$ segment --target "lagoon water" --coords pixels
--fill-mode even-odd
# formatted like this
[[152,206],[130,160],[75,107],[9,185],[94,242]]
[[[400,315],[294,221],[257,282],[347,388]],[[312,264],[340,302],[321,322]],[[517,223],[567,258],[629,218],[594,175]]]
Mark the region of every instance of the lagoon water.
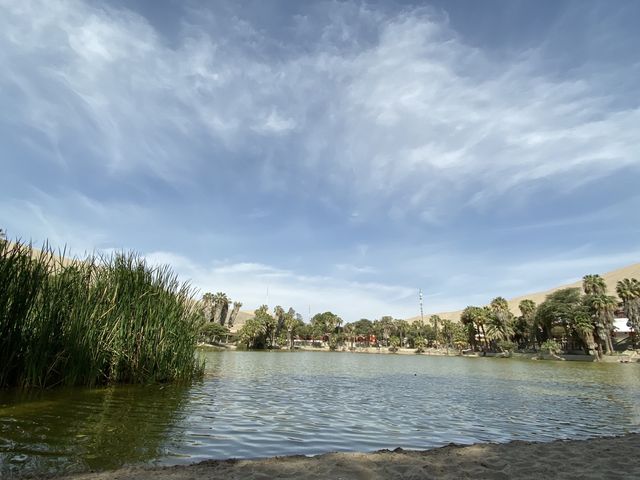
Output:
[[248,458],[295,454],[316,454],[331,451],[371,451],[384,448],[424,449],[454,443],[503,442],[514,440],[544,441],[640,432],[640,366],[504,359],[310,352],[205,352],[208,367],[205,380],[190,387],[164,386],[130,386],[93,389],[67,389],[43,392],[0,392],[0,478],[39,473],[63,473],[114,468],[134,464],[187,464],[211,458]]

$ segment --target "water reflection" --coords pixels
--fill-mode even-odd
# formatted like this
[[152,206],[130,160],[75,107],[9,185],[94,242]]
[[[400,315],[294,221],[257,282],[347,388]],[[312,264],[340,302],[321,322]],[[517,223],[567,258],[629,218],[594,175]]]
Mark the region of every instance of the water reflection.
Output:
[[180,419],[187,389],[183,387],[151,387],[125,386],[96,389],[67,389],[51,392],[3,392],[0,398],[0,474],[8,477],[20,474],[43,472],[67,473],[97,469],[110,469],[129,463],[145,462],[164,456],[164,447],[169,428]]
[[542,441],[563,438],[580,438],[640,431],[640,368],[636,365],[618,365],[507,360],[303,352],[206,352],[209,369],[204,381],[189,388],[125,387],[100,390],[76,390],[43,393],[34,397],[4,394],[0,399],[0,456],[3,473],[23,468],[33,471],[72,471],[110,468],[133,463],[184,464],[210,458],[246,458],[293,454],[313,454],[331,451],[366,451],[397,447],[423,449],[451,443],[504,442],[516,439]]

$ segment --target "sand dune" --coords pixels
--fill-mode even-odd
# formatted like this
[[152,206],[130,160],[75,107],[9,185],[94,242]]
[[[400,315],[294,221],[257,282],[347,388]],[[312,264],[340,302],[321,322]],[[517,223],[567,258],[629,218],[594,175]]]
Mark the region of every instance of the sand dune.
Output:
[[[609,294],[614,295],[617,282],[624,278],[635,278],[640,279],[640,263],[636,263],[625,267],[602,274],[601,275],[605,280]],[[582,280],[581,278],[569,284],[559,286],[545,291],[526,294],[515,297],[508,300],[511,312],[515,315],[521,315],[518,306],[519,302],[524,299],[530,299],[538,304],[545,300],[547,295],[562,288],[577,287],[582,288]],[[436,312],[441,318],[459,321],[462,310],[448,312]],[[421,317],[418,316],[406,319],[411,322]],[[425,314],[425,318],[427,318],[434,313]]]
[[[601,274],[607,285],[609,294],[614,295],[617,282],[624,278],[635,278],[640,279],[640,263],[636,263],[625,267]],[[530,299],[539,304],[544,301],[547,295],[562,288],[575,287],[582,288],[582,280],[581,278],[572,283],[559,286],[548,290],[521,295],[508,300],[511,312],[515,315],[521,315],[518,306],[519,302],[524,299]],[[240,311],[234,325],[230,330],[235,333],[248,319],[254,316],[253,312]],[[462,310],[446,312],[434,312],[444,319],[459,321]],[[416,316],[406,319],[410,322],[415,321],[421,317]],[[435,313],[425,313],[426,318]]]
[[640,434],[630,434],[625,436],[576,441],[558,441],[547,443],[513,442],[506,444],[480,444],[469,446],[451,446],[425,451],[382,451],[374,453],[330,453],[314,457],[296,456],[249,460],[206,461],[195,465],[159,468],[130,467],[111,472],[84,474],[65,478],[76,480],[140,480],[261,479],[288,478],[361,480],[394,479],[444,479],[479,478],[494,480],[515,478],[522,479],[615,479],[640,478]]

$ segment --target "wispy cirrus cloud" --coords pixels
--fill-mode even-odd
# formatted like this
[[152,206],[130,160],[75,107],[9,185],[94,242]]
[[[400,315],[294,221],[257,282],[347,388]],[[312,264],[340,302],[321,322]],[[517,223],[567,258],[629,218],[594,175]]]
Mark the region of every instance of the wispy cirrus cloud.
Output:
[[[410,215],[433,222],[453,207],[483,206],[523,185],[543,185],[562,190],[637,164],[640,145],[634,126],[640,122],[640,111],[637,106],[616,107],[609,72],[590,71],[586,76],[557,78],[545,71],[546,66],[537,50],[497,59],[466,43],[449,27],[446,17],[424,8],[385,14],[371,8],[332,4],[340,24],[325,24],[315,49],[298,51],[277,42],[274,48],[287,53],[282,59],[266,58],[259,44],[274,46],[274,42],[247,22],[234,18],[235,26],[218,34],[205,23],[185,22],[178,44],[169,46],[144,18],[130,12],[72,1],[4,3],[3,63],[9,68],[3,83],[23,106],[15,121],[39,130],[59,149],[77,135],[92,139],[81,146],[90,151],[83,161],[98,162],[109,171],[136,170],[172,181],[188,179],[212,165],[223,175],[235,169],[238,155],[258,167],[249,178],[266,188],[276,188],[298,179],[311,195],[329,188],[340,201],[357,205],[360,214],[378,212],[381,206],[391,215]],[[209,145],[222,154],[209,159],[203,152]],[[374,34],[361,43],[361,24]],[[63,151],[65,162],[79,161]]]
[[[604,43],[623,47],[631,34],[608,19],[576,26],[570,4],[547,36],[522,48],[493,49],[458,31],[445,11],[429,7],[379,7],[358,2],[329,2],[300,7],[302,13],[285,13],[277,26],[266,27],[233,2],[197,3],[176,7],[170,35],[135,7],[70,0],[57,2],[0,0],[0,106],[11,115],[0,116],[0,135],[4,148],[1,209],[9,231],[89,248],[127,246],[144,251],[172,250],[176,263],[205,288],[224,289],[258,304],[268,278],[284,303],[307,306],[310,298],[328,298],[348,312],[357,302],[365,312],[386,312],[397,316],[416,307],[404,284],[420,285],[433,292],[440,308],[450,308],[470,297],[490,295],[489,285],[515,292],[554,281],[552,275],[532,267],[526,275],[516,264],[534,265],[548,255],[570,270],[617,265],[621,250],[632,251],[633,225],[615,219],[632,217],[637,203],[632,185],[640,177],[639,88],[627,79],[640,76],[640,65],[582,53],[565,66],[555,53],[563,29],[582,28],[591,52]],[[600,228],[625,228],[615,242],[591,228],[597,219]],[[575,246],[586,244],[588,235],[591,246],[576,265]],[[590,3],[579,11],[601,11]],[[589,264],[588,256],[609,259]]]

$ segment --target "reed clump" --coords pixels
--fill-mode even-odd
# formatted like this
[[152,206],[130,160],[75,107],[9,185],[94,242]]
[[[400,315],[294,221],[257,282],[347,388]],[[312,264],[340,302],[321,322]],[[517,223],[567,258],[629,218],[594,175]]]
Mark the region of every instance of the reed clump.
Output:
[[0,241],[0,387],[52,387],[60,385],[84,385],[89,386],[118,383],[190,382],[203,374],[204,366],[195,356],[199,321],[191,287],[180,282],[168,267],[152,267],[136,254],[124,253],[98,257],[92,256],[82,260],[65,258],[64,254],[58,256],[47,246],[38,252],[29,245]]

